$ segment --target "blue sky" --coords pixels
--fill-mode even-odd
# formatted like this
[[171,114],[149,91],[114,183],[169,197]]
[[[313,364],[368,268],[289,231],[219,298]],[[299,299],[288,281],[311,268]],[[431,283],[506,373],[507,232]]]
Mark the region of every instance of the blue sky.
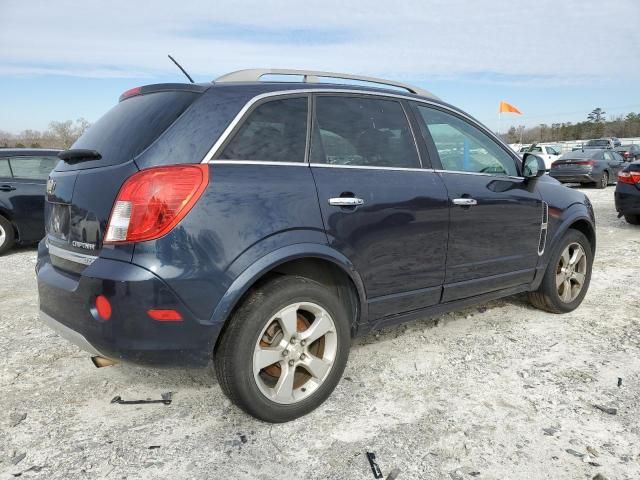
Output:
[[555,0],[516,1],[408,0],[390,8],[388,2],[370,1],[348,2],[329,0],[293,4],[289,2],[210,2],[202,0],[184,0],[179,4],[162,0],[152,2],[40,1],[1,0],[0,9],[3,27],[0,31],[0,130],[16,133],[27,128],[44,129],[50,121],[83,118],[93,121],[113,105],[122,91],[141,84],[183,80],[182,75],[165,56],[173,53],[197,81],[208,81],[228,71],[252,67],[309,68],[379,76],[417,84],[474,115],[495,130],[498,126],[497,105],[503,99],[523,110],[523,117],[502,117],[502,131],[512,124],[534,124],[582,120],[593,107],[603,107],[610,116],[640,110],[640,97],[637,86],[640,75],[640,28],[628,19],[640,19],[640,2],[633,0],[611,0],[604,9],[601,1]]

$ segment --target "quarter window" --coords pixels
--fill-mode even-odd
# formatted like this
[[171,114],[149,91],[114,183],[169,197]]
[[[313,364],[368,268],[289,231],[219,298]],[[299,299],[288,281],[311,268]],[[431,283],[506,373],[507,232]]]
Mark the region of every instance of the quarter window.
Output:
[[311,147],[311,162],[334,165],[409,168],[419,168],[420,164],[413,136],[402,105],[398,101],[368,98],[339,96],[325,96],[321,95],[316,98],[315,114],[316,118]]
[[11,178],[12,176],[8,161],[8,159],[0,159],[0,177],[2,177]]
[[59,161],[57,157],[15,157],[10,159],[10,163],[14,178],[34,179],[43,180],[47,179],[50,173]]
[[306,146],[308,101],[307,97],[300,97],[269,101],[258,106],[251,114],[218,158],[221,159],[290,162],[304,162]]
[[517,176],[518,172],[513,158],[492,139],[476,127],[458,117],[436,109],[415,104],[419,120],[426,136],[432,138],[439,155],[443,170]]

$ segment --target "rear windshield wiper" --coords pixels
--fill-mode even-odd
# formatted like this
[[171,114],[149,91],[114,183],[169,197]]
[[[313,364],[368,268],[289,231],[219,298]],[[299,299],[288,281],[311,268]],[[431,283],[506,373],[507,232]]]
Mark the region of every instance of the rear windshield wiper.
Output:
[[59,153],[58,158],[70,164],[75,163],[92,160],[98,160],[102,158],[101,154],[95,150],[83,149],[69,149]]

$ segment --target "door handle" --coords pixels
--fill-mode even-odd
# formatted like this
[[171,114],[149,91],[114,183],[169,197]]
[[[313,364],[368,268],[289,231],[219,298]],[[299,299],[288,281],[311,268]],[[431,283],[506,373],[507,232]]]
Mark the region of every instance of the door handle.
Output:
[[477,205],[477,200],[476,200],[472,198],[456,198],[452,200],[452,201],[454,205],[463,206],[473,206]]
[[11,191],[16,190],[16,187],[9,185],[3,185],[1,186],[0,187],[0,191],[4,191],[7,192]]
[[333,206],[352,207],[358,206],[364,204],[364,200],[360,198],[352,197],[335,197],[328,200],[329,204]]

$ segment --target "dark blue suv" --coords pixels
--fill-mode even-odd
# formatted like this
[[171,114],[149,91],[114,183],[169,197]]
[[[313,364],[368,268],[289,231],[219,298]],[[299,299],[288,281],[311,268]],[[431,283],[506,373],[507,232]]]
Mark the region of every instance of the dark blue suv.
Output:
[[[230,73],[210,84],[160,84],[131,89],[65,153],[48,179],[46,209],[46,237],[39,246],[37,269],[42,319],[65,336],[100,358],[150,364],[206,365],[212,358],[221,387],[233,402],[250,414],[267,421],[284,422],[307,413],[324,401],[335,387],[345,367],[352,338],[376,329],[527,291],[533,305],[554,313],[570,312],[582,302],[588,288],[596,241],[593,211],[587,197],[545,175],[542,159],[531,154],[524,160],[475,119],[422,90],[384,80],[318,72],[253,70]],[[302,74],[304,82],[263,82],[260,77],[269,74]],[[376,82],[374,86],[317,82],[319,76]]]

